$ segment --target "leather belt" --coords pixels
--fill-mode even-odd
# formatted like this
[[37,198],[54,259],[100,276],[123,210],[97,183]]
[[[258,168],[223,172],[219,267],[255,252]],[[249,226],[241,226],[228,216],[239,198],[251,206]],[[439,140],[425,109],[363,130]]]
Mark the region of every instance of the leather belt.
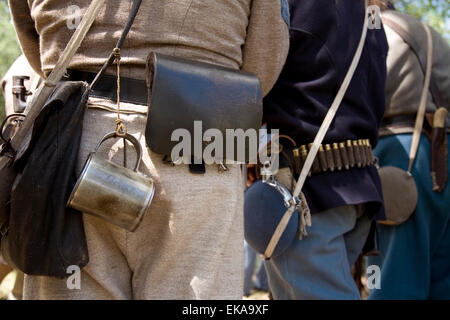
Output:
[[[121,87],[120,98],[122,102],[143,105],[147,105],[147,90],[146,81],[137,79],[127,78],[120,76],[121,81],[120,85]],[[91,90],[90,96],[99,98],[103,98],[114,101],[117,101],[117,77],[112,75],[103,75]],[[65,77],[61,80],[80,81],[91,83],[97,74],[88,72],[73,70],[67,70],[68,77]]]
[[399,115],[391,117],[385,118],[383,118],[381,127],[394,126],[406,126],[406,125],[414,127],[416,119],[416,114],[412,114],[408,115]]
[[[416,119],[416,114],[410,115],[399,115],[383,119],[379,132],[380,137],[398,134],[413,133]],[[450,126],[447,125],[446,130],[447,133],[450,133]],[[450,120],[447,116],[447,123],[450,123]],[[425,123],[423,130],[427,129]]]
[[[352,168],[361,168],[374,165],[376,162],[369,139],[360,139],[356,140],[348,140],[344,142],[335,143],[320,145],[318,154],[314,161],[310,174],[348,170]],[[312,144],[307,145],[302,145],[293,149],[292,150],[294,169],[295,174],[300,174],[302,168]]]

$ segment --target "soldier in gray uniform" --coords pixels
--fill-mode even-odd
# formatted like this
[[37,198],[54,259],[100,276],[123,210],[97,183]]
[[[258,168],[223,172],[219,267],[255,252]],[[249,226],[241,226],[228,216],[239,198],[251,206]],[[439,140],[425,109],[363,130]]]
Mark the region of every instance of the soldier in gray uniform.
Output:
[[[127,124],[127,132],[139,140],[144,150],[140,170],[154,179],[156,191],[150,210],[134,233],[128,232],[91,216],[83,215],[90,262],[81,272],[81,290],[68,290],[65,280],[49,277],[25,276],[24,297],[32,299],[242,299],[243,281],[243,175],[238,165],[230,165],[227,172],[219,172],[216,166],[206,166],[206,174],[192,175],[186,166],[168,166],[163,160],[163,156],[153,153],[146,147],[144,133],[146,123],[147,107],[135,96],[132,103],[121,103],[121,120]],[[238,70],[243,70],[257,74],[264,94],[268,93],[276,80],[287,56],[289,40],[285,0],[219,0],[215,1],[193,0],[149,0],[143,2],[121,51],[121,77],[141,81],[145,80],[145,60],[151,51],[192,60],[210,63]],[[15,28],[24,53],[34,69],[41,74],[48,74],[53,68],[75,30],[72,26],[77,17],[75,7],[68,8],[58,0],[9,0],[10,7]],[[132,4],[132,0],[107,1],[68,68],[81,72],[98,72],[116,43],[125,24]],[[103,136],[115,126],[116,103],[107,99],[90,97],[85,116],[78,168],[80,172],[88,155]],[[121,161],[122,149],[120,140],[105,157]],[[75,1],[81,15],[92,1],[86,0]],[[115,68],[110,68],[107,73],[115,75]]]
[[[450,160],[447,155],[450,146],[449,131],[450,117],[446,116],[450,106],[450,47],[440,34],[431,28],[433,48],[431,77],[432,81],[426,102],[426,113],[423,132],[411,173],[415,180],[418,192],[418,201],[416,209],[407,221],[397,226],[378,225],[381,256],[369,258],[369,265],[377,265],[381,268],[380,288],[372,290],[369,299],[450,299],[450,184],[447,180]],[[418,58],[422,56],[426,59],[427,47],[427,38],[424,25],[415,17],[395,11],[387,1],[378,1],[383,8],[382,17],[389,46],[387,62],[387,98],[386,111],[380,133],[380,142],[374,151],[379,160],[380,166],[393,166],[406,170],[408,166],[410,149],[415,120],[424,84],[424,68]]]

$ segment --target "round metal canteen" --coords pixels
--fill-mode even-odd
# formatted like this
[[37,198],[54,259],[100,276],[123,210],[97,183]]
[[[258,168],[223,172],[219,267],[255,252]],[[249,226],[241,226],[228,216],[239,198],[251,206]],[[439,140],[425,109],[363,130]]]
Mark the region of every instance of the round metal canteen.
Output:
[[415,211],[418,201],[418,190],[413,176],[407,172],[399,168],[391,166],[388,166],[379,168],[379,173],[382,184],[382,189],[386,216],[386,220],[377,222],[385,225],[396,226],[401,224],[408,220]]
[[[113,224],[133,232],[137,227],[150,206],[155,190],[153,179],[137,171],[141,160],[142,150],[138,140],[131,135],[127,134],[123,137],[119,137],[115,132],[108,134],[99,142],[94,151],[89,156],[82,172],[72,192],[67,205],[75,209],[101,218]],[[97,155],[97,151],[103,142],[112,138],[124,138],[132,143],[137,154],[137,162],[133,170],[120,166]]]
[[[262,181],[258,180],[249,187],[245,192],[244,209],[244,233],[247,243],[256,251],[263,255],[286,209],[290,207],[291,193],[285,186],[275,180]],[[291,218],[272,255],[272,257],[280,256],[293,242],[296,236],[299,224],[299,218],[298,211],[295,211]]]

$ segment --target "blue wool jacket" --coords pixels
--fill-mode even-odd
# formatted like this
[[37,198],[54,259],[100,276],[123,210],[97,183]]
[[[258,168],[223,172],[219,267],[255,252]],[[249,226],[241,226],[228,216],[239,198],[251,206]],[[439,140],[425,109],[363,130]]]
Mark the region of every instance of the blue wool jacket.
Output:
[[[290,51],[284,68],[276,85],[264,100],[264,120],[270,128],[279,129],[281,134],[289,135],[300,145],[312,142],[348,70],[360,40],[364,18],[364,0],[290,0]],[[377,143],[379,126],[383,117],[385,102],[386,59],[388,47],[383,28],[369,31],[360,62],[343,101],[325,138],[323,143],[342,142],[348,139],[370,139],[373,148]],[[307,180],[303,190],[313,213],[344,205],[368,203],[369,207],[369,214],[377,219],[384,219],[384,211],[380,180],[376,168],[372,167],[315,175]]]

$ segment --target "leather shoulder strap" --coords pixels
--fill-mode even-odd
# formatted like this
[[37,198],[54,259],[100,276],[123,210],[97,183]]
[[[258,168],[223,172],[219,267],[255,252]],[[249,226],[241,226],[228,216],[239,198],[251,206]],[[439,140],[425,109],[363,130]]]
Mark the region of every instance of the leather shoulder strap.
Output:
[[[384,24],[388,26],[396,33],[401,37],[406,44],[408,44],[412,51],[417,57],[419,61],[422,70],[425,75],[427,63],[427,57],[423,49],[411,35],[408,31],[396,22],[389,18],[383,16],[382,20]],[[429,89],[431,93],[434,102],[438,108],[444,106],[442,98],[435,81],[433,77],[431,76]]]
[[[130,11],[126,24],[118,41],[115,48],[121,49],[126,38],[133,24],[140,7],[142,0],[134,0],[133,5]],[[107,69],[113,62],[115,58],[114,51],[112,51],[110,55],[90,85],[91,88],[93,88],[99,79],[103,76]]]

